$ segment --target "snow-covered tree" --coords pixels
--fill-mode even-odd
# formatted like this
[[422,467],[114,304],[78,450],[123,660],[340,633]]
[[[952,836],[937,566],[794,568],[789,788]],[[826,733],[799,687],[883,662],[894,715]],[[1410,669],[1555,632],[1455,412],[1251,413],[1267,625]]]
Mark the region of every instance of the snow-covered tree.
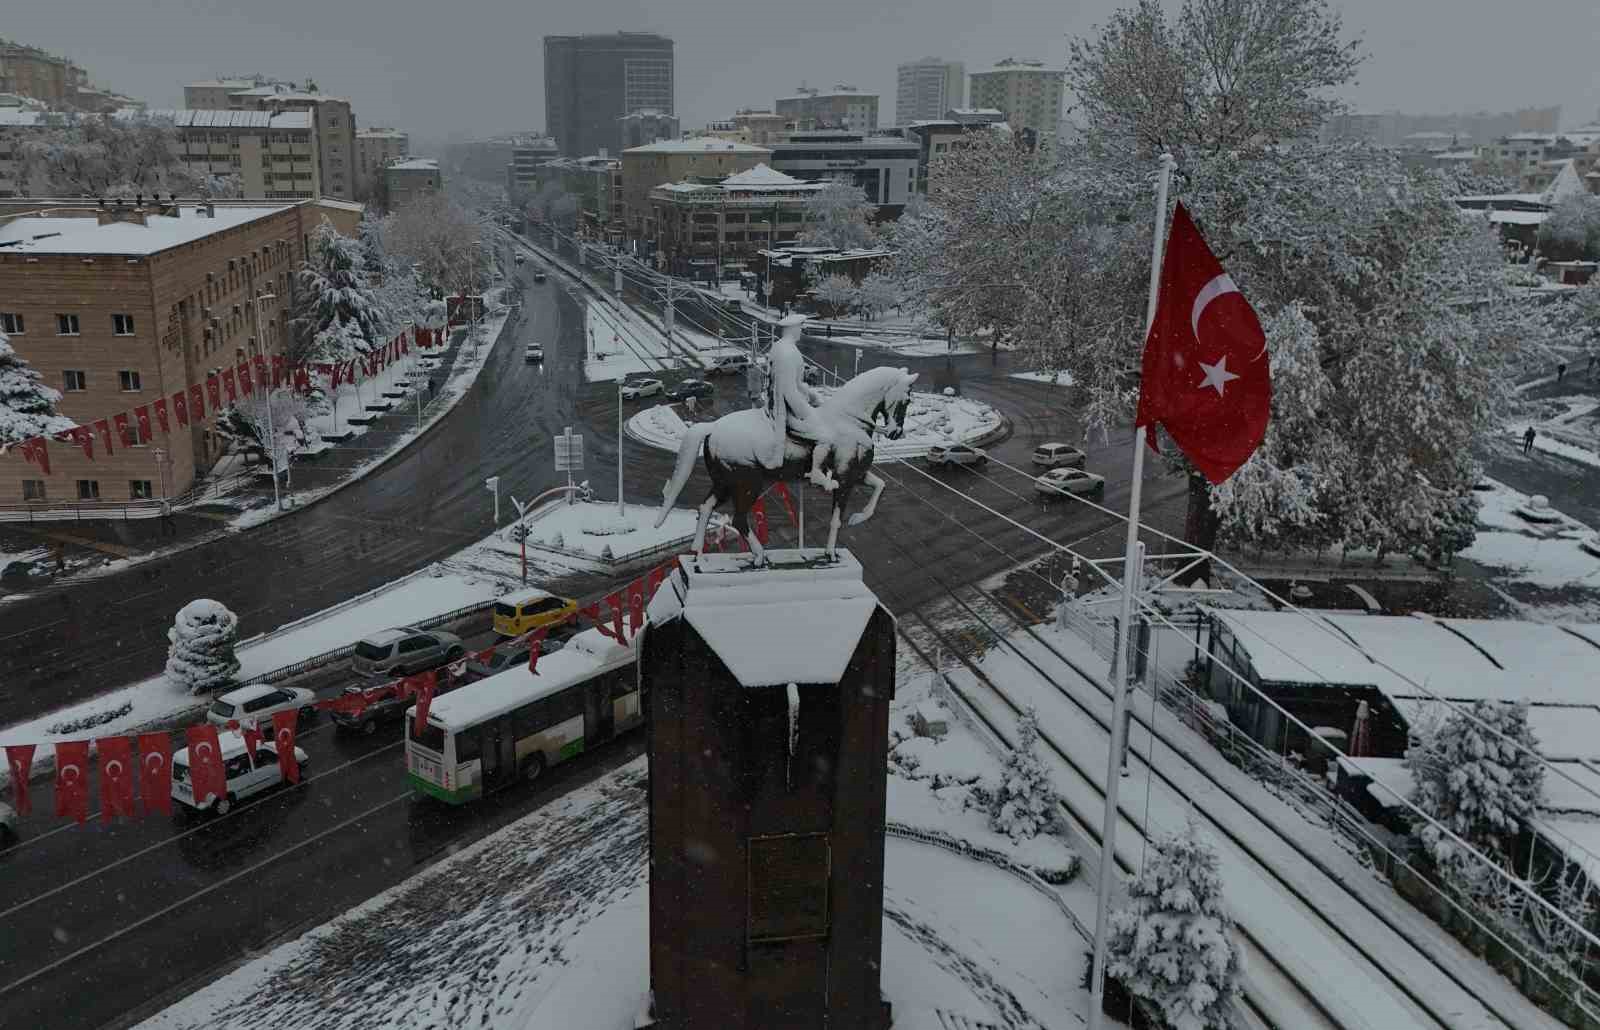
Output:
[[238,617],[218,601],[197,598],[180,610],[168,634],[170,643],[166,672],[168,679],[197,695],[212,691],[231,682],[241,667],[234,650],[238,632]]
[[804,225],[798,240],[807,245],[848,249],[877,247],[882,241],[872,223],[876,208],[867,200],[864,189],[853,184],[837,181],[807,198],[803,213]]
[[191,170],[178,156],[176,131],[170,119],[142,115],[51,114],[39,130],[18,138],[18,181],[29,196],[104,196],[133,197],[140,193],[153,197],[156,193],[224,197],[241,195],[243,186],[237,176],[217,177]]
[[7,335],[0,329],[0,450],[32,437],[52,435],[74,428],[76,422],[55,412],[62,396],[60,392],[46,385],[37,371],[14,350]]
[[1241,958],[1233,937],[1233,922],[1224,904],[1219,856],[1191,820],[1183,832],[1153,839],[1143,869],[1130,886],[1128,904],[1110,915],[1107,972],[1135,996],[1149,1003],[1172,1030],[1223,1030],[1230,1025],[1227,1005],[1240,988]]
[[[1405,759],[1415,784],[1413,803],[1482,853],[1506,863],[1514,839],[1542,797],[1544,769],[1537,756],[1538,742],[1528,723],[1528,703],[1478,701],[1466,712],[1454,711],[1435,727],[1421,728]],[[1425,849],[1443,873],[1468,886],[1488,876],[1480,863],[1431,823],[1419,823],[1415,833]]]
[[1058,796],[1037,750],[1038,732],[1037,714],[1030,706],[1018,717],[1016,746],[1006,757],[998,787],[991,795],[990,819],[993,827],[1017,840],[1030,839],[1054,825]]
[[309,413],[308,402],[304,396],[290,389],[280,387],[269,392],[258,390],[249,397],[242,397],[229,409],[221,427],[236,436],[242,436],[272,457],[274,467],[281,471],[286,467],[290,450],[310,442],[306,422]]
[[415,269],[423,284],[437,295],[463,292],[487,277],[489,258],[483,244],[486,234],[484,223],[445,195],[434,193],[418,198],[390,217],[383,231],[387,253],[401,264]]
[[312,259],[303,263],[297,274],[303,294],[296,322],[304,329],[310,348],[303,360],[342,360],[363,356],[388,341],[388,314],[363,268],[363,249],[359,240],[339,234],[326,219],[314,233]]
[[1548,213],[1539,230],[1538,247],[1545,257],[1555,260],[1592,259],[1600,255],[1600,197],[1589,194],[1577,194],[1569,196],[1555,204]]
[[838,273],[824,276],[814,289],[815,298],[835,313],[847,313],[857,298],[857,285],[847,276]]
[[853,304],[869,318],[881,316],[885,312],[900,305],[902,301],[899,281],[891,275],[881,271],[875,271],[868,274],[857,287]]

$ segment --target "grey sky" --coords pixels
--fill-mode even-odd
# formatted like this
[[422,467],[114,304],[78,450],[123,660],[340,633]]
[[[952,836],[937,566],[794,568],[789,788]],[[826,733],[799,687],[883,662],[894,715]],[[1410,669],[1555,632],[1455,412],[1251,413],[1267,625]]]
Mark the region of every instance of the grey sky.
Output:
[[[181,107],[181,83],[222,73],[262,72],[297,79],[314,77],[324,92],[351,97],[359,125],[396,125],[423,140],[543,127],[542,37],[547,34],[628,30],[661,32],[676,40],[678,112],[686,129],[729,116],[738,107],[766,107],[801,83],[826,86],[843,81],[883,95],[881,118],[892,118],[896,63],[928,55],[964,60],[970,72],[1009,55],[1063,62],[1067,35],[1084,34],[1124,0],[1085,0],[1081,3],[1005,0],[989,5],[953,0],[902,0],[894,5],[845,0],[753,5],[725,0],[536,2],[521,0],[264,0],[252,4],[180,0],[18,0],[4,18],[6,36],[73,57],[104,85],[146,99],[153,107]],[[1600,7],[1591,0],[1543,0],[1518,10],[1484,0],[1352,0],[1340,6],[1348,28],[1365,37],[1372,57],[1348,97],[1357,107],[1425,113],[1561,104],[1564,127],[1595,120],[1600,96],[1593,41],[1600,39]]]

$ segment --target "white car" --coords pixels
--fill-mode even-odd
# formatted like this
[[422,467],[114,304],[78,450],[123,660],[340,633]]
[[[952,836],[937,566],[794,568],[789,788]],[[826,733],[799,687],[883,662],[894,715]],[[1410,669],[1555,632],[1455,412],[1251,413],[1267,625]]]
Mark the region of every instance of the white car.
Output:
[[264,735],[268,733],[272,717],[277,711],[298,710],[302,722],[315,716],[315,696],[312,691],[302,688],[278,687],[265,684],[255,684],[239,688],[216,698],[207,712],[207,721],[222,728],[230,721],[242,723],[257,721]]
[[931,465],[977,466],[987,462],[987,453],[983,449],[964,444],[956,443],[935,445],[929,448],[926,461]]
[[525,349],[525,363],[539,363],[543,361],[544,355],[542,345],[538,344],[529,344]]
[[1086,463],[1086,454],[1080,449],[1067,443],[1052,442],[1039,445],[1030,458],[1034,465],[1050,468],[1065,467],[1084,468]]
[[638,379],[624,384],[621,389],[621,395],[624,399],[631,400],[663,394],[664,386],[660,379]]
[[[283,781],[275,747],[270,736],[257,745],[253,765],[241,734],[229,731],[218,734],[226,782],[225,792],[221,797],[209,792],[202,798],[195,798],[190,772],[189,748],[185,747],[174,753],[171,760],[172,779],[171,796],[187,810],[225,815],[240,801],[275,787]],[[308,755],[297,746],[294,754],[302,770],[308,765]]]
[[1103,494],[1105,485],[1104,477],[1073,468],[1055,468],[1035,478],[1035,490],[1046,498],[1066,494],[1093,495],[1098,496]]

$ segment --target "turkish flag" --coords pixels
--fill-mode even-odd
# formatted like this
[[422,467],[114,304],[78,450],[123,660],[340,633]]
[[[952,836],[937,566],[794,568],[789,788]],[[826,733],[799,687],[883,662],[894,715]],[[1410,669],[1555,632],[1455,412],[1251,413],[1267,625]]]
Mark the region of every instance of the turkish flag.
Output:
[[304,365],[299,365],[294,367],[293,374],[293,388],[297,391],[303,393],[308,393],[311,389],[311,381],[309,373],[307,369]]
[[73,443],[81,447],[86,457],[93,461],[94,453],[94,437],[93,430],[86,426],[78,426],[56,435],[57,441]]
[[177,424],[181,429],[189,426],[188,401],[188,393],[184,389],[176,392],[172,395],[172,409]]
[[118,814],[132,819],[136,814],[134,804],[132,739],[124,736],[97,739],[96,746],[99,761],[102,822],[110,823]]
[[55,813],[57,817],[73,816],[80,825],[88,819],[88,787],[89,741],[84,741],[56,743]]
[[253,384],[250,366],[248,360],[242,360],[237,367],[237,376],[240,392],[245,397],[253,395]]
[[274,713],[272,719],[274,737],[273,739],[283,779],[289,783],[298,783],[300,779],[299,765],[294,746],[298,713],[291,710]]
[[113,417],[118,439],[124,448],[134,446],[134,438],[127,412],[118,413]]
[[269,375],[267,358],[259,353],[252,356],[251,363],[254,370],[254,378],[258,388],[265,390],[269,388]]
[[140,794],[144,813],[148,815],[156,812],[171,815],[171,773],[170,769],[171,741],[169,734],[165,732],[139,734],[138,741],[140,768]]
[[[283,385],[287,380],[287,375],[285,371],[285,361],[282,355],[272,355],[271,360],[271,375],[273,386],[277,387]],[[319,369],[327,366],[319,366]]]
[[758,542],[763,546],[767,545],[769,536],[768,531],[768,522],[764,504],[764,497],[756,500],[750,511],[754,534]]
[[189,775],[195,807],[202,807],[210,798],[222,798],[227,794],[226,777],[221,756],[217,728],[209,723],[186,728]]
[[165,398],[159,398],[153,404],[155,415],[156,423],[164,434],[170,432],[169,419],[167,401]]
[[421,682],[415,707],[416,713],[413,737],[421,737],[425,730],[429,711],[435,691],[435,677],[430,676]]
[[[189,386],[189,406],[191,420],[197,423],[205,419],[207,410],[206,405],[206,390],[202,384],[196,383]],[[215,381],[213,378],[210,382],[211,387],[215,390]]]
[[547,636],[551,627],[547,626],[540,628],[529,635],[529,641],[530,647],[528,668],[530,673],[537,674],[537,664],[541,654],[540,645]]
[[262,738],[262,735],[255,720],[251,720],[242,725],[241,734],[245,743],[248,756],[253,767],[255,763],[256,749]]
[[221,380],[227,399],[227,403],[231,405],[236,403],[238,398],[234,369],[230,367],[223,370],[221,374]]
[[105,419],[98,419],[93,424],[95,432],[99,434],[102,447],[108,457],[113,454],[111,421]]
[[215,374],[207,376],[205,384],[206,394],[210,404],[210,410],[215,413],[219,413],[223,405],[220,383],[218,378]]
[[25,816],[31,814],[31,802],[28,788],[31,763],[35,748],[33,744],[11,745],[5,748],[13,791],[14,807],[18,815]]
[[605,602],[610,613],[611,625],[609,629],[602,624],[598,627],[604,635],[610,636],[620,643],[625,642],[623,618],[626,607],[623,591],[619,591],[605,597]]
[[26,462],[38,466],[45,476],[49,476],[51,472],[47,442],[43,436],[23,440],[19,447],[22,456]]
[[630,633],[637,634],[642,627],[644,620],[644,612],[646,601],[646,579],[642,577],[629,583],[626,589],[626,600]]
[[149,444],[153,438],[152,424],[148,406],[141,405],[133,409],[137,425],[140,443]]
[[773,485],[773,492],[783,504],[792,525],[799,526],[795,501],[785,483],[780,482]]
[[[1255,313],[1206,244],[1182,203],[1175,208],[1161,271],[1157,309],[1144,349],[1136,426],[1162,426],[1194,466],[1213,484],[1221,483],[1249,459],[1263,439],[1270,416],[1271,386],[1265,336]],[[1153,430],[1147,438],[1153,450],[1158,448]]]
[[675,558],[651,570],[648,574],[646,585],[646,603],[652,598],[659,587],[672,573],[676,563]]

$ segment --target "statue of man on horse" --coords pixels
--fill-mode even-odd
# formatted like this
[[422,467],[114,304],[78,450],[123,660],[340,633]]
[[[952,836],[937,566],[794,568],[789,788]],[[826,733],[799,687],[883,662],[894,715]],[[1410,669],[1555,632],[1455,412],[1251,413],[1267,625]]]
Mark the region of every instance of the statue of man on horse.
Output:
[[783,332],[770,351],[767,407],[734,412],[711,422],[692,425],[681,441],[673,475],[664,488],[664,503],[656,525],[662,525],[692,472],[695,455],[700,453],[713,486],[701,506],[694,547],[697,554],[703,550],[706,529],[713,510],[730,499],[734,502],[734,525],[760,560],[765,560],[760,543],[749,533],[748,513],[771,482],[804,478],[830,493],[833,505],[826,553],[833,555],[843,513],[854,487],[865,482],[873,491],[863,510],[849,517],[851,526],[866,520],[874,511],[885,482],[870,471],[874,450],[874,434],[881,428],[891,440],[901,437],[915,374],[903,368],[880,367],[868,370],[822,397],[804,382],[805,360],[797,345],[805,317],[797,315],[782,320]]

